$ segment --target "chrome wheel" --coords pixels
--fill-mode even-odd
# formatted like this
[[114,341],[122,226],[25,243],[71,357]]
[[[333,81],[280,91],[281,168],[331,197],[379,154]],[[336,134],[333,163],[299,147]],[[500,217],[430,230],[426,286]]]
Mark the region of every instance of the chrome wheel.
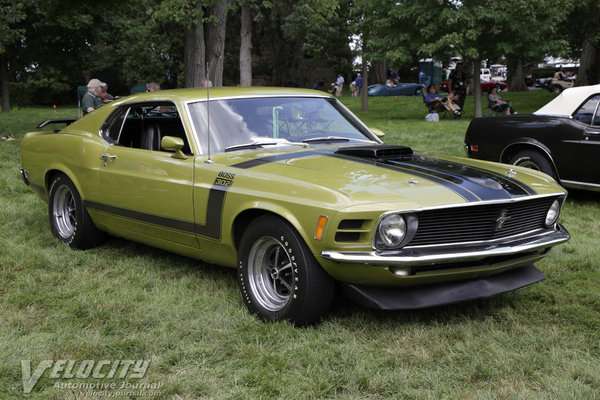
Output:
[[248,279],[251,290],[260,306],[270,311],[278,311],[284,308],[289,302],[292,295],[294,280],[294,275],[291,258],[282,243],[272,237],[261,237],[255,241],[250,250],[248,260]]
[[71,237],[75,231],[77,214],[76,213],[76,202],[72,192],[67,185],[63,184],[56,189],[52,204],[52,216],[59,235],[65,239]]
[[543,155],[537,151],[530,149],[519,152],[514,156],[510,159],[509,163],[515,165],[532,169],[538,171],[542,172],[551,176],[557,180],[557,176],[549,160]]
[[535,170],[540,171],[540,167],[534,162],[530,160],[524,160],[526,161],[522,161],[516,165],[528,168]]

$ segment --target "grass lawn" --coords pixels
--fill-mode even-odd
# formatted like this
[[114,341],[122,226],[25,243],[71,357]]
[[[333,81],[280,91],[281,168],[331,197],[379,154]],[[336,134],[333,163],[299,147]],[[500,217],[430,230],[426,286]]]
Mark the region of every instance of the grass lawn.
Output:
[[[0,399],[23,398],[21,360],[31,360],[32,370],[43,360],[152,360],[143,383],[160,383],[160,396],[126,396],[131,398],[216,399],[309,399],[314,398],[377,399],[600,399],[600,193],[571,192],[560,220],[573,235],[570,243],[557,247],[538,266],[549,279],[524,289],[489,299],[417,311],[401,312],[377,312],[355,305],[339,295],[330,314],[317,326],[299,329],[287,323],[263,324],[248,314],[239,294],[233,270],[217,267],[116,238],[91,251],[73,251],[53,238],[48,225],[47,206],[22,183],[18,174],[20,140],[43,119],[75,117],[75,108],[59,108],[56,113],[50,108],[25,108],[0,115],[0,134],[14,133],[16,140],[0,143],[0,386]],[[384,130],[386,143],[409,145],[419,150],[462,156],[464,135],[472,113],[472,98],[467,99],[465,118],[459,121],[424,122],[425,108],[420,97],[370,98],[368,111],[360,112],[360,99],[345,97],[341,100],[370,126]],[[52,379],[47,370],[27,399],[85,398],[85,390],[54,388],[55,383],[82,382],[122,383],[123,379]],[[554,96],[543,91],[503,94],[520,113],[534,111]]]

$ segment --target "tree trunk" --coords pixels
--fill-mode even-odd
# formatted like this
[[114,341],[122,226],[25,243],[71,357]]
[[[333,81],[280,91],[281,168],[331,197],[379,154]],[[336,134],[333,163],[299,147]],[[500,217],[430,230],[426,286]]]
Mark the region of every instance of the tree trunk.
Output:
[[2,112],[6,113],[10,112],[9,89],[8,67],[8,63],[5,57],[0,57],[0,76],[1,86],[2,108]]
[[223,74],[224,54],[226,27],[226,19],[231,0],[222,0],[210,6],[209,14],[215,21],[207,24],[206,47],[206,57],[208,61],[209,77],[214,86],[222,86],[223,82]]
[[376,62],[378,63],[373,63],[372,68],[371,70],[373,75],[372,80],[374,82],[385,84],[387,79],[387,67],[385,63],[381,62]]
[[599,49],[600,45],[600,41],[599,41],[592,37],[586,37],[583,44],[580,62],[580,66],[578,71],[575,86],[582,86],[600,83],[600,68],[599,64],[600,60],[600,53]]
[[[185,66],[185,84],[187,88],[202,87],[202,82],[205,78],[205,50],[204,27],[202,21],[202,15],[196,16],[196,23],[187,30],[185,34],[184,64]],[[201,0],[197,0],[196,5],[197,10],[201,8]]]
[[361,111],[368,111],[368,65],[365,54],[364,48],[365,44],[363,39],[362,65],[362,76],[363,80],[361,92]]
[[520,57],[515,60],[514,68],[511,72],[509,91],[525,91],[526,89],[525,78],[522,60]]
[[482,113],[481,100],[482,95],[480,81],[480,72],[481,62],[480,57],[476,57],[476,58],[473,62],[472,68],[473,74],[473,83],[474,105],[474,113],[475,117],[482,117]]
[[245,87],[252,86],[252,56],[251,52],[252,46],[252,23],[250,6],[249,2],[244,2],[241,7],[241,29],[240,40],[241,38],[240,47],[240,86]]

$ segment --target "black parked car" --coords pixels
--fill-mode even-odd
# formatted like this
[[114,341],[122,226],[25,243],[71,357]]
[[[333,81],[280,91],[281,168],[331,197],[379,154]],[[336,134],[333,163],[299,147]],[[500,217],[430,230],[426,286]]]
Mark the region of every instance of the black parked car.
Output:
[[521,115],[479,118],[473,119],[466,133],[465,142],[469,157],[473,158],[500,162],[529,167],[543,172],[553,177],[564,186],[575,188],[600,191],[600,84],[567,89],[544,107],[530,115]]

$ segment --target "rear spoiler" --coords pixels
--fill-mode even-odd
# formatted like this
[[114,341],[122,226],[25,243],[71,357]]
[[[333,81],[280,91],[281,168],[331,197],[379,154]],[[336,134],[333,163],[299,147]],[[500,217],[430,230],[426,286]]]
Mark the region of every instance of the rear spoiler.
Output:
[[67,126],[78,119],[54,119],[52,120],[47,120],[41,123],[37,126],[36,125],[36,129],[40,129],[50,124],[65,123]]

